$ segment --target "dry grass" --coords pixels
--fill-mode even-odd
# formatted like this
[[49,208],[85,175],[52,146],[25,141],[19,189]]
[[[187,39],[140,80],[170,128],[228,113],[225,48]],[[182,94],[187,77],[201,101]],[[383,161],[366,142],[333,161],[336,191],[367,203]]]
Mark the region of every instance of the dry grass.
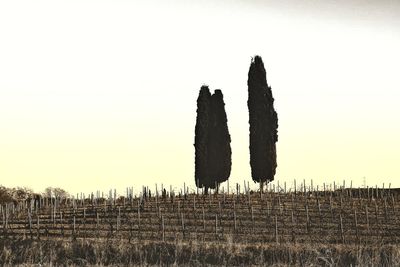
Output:
[[25,239],[11,240],[0,240],[0,265],[42,265],[65,266],[79,266],[94,265],[98,266],[113,265],[134,265],[151,266],[155,265],[172,266],[211,266],[215,265],[234,266],[356,266],[400,266],[400,247],[396,245],[368,246],[344,245],[322,245],[314,246],[310,244],[259,244],[255,243],[247,244],[237,244],[224,242],[218,243],[207,243],[190,241],[186,242],[139,242],[129,243],[123,240],[107,240],[103,239],[89,240],[59,240],[53,239],[37,241]]

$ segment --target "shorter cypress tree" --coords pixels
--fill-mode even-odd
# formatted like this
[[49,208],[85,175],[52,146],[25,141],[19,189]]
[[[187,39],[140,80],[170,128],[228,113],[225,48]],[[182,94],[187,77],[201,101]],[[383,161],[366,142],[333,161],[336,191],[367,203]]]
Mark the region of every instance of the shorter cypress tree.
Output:
[[231,170],[231,156],[230,137],[227,124],[227,118],[224,106],[223,95],[221,90],[215,90],[215,94],[211,95],[207,86],[202,86],[197,101],[197,115],[195,131],[195,182],[197,187],[204,187],[207,194],[209,188],[218,188],[219,184],[225,181],[229,178]]

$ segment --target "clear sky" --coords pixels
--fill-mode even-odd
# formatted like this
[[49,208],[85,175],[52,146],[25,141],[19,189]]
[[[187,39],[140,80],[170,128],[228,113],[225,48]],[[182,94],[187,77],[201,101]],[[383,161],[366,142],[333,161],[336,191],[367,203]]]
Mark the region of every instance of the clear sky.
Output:
[[396,1],[182,1],[144,1],[100,0],[38,1],[2,0],[0,4],[0,184],[7,186],[26,186],[41,192],[46,186],[61,187],[72,193],[116,188],[122,193],[125,187],[147,185],[154,189],[155,183],[182,187],[184,182],[194,189],[194,130],[196,115],[196,101],[200,87],[204,84],[223,91],[232,141],[232,163],[231,184],[245,180],[256,188],[250,177],[247,96],[247,75],[252,55],[262,56],[267,72],[267,81],[271,85],[279,120],[277,151],[278,163],[276,182],[292,184],[293,179],[312,181],[318,184],[353,180],[353,186],[382,184],[400,187],[400,72],[400,2]]

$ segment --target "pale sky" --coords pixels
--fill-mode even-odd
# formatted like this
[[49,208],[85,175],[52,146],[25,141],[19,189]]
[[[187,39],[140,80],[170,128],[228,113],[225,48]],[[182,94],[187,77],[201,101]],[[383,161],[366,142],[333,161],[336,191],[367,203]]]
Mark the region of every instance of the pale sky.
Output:
[[400,1],[217,1],[128,1],[114,0],[38,1],[0,0],[0,184],[7,186],[26,186],[40,192],[48,186],[61,187],[72,193],[116,189],[122,194],[127,185],[139,190],[143,184],[154,189],[156,183],[181,188],[184,182],[194,190],[194,130],[196,115],[196,101],[200,87],[204,84],[223,91],[232,143],[232,167],[230,185],[244,180],[256,189],[250,175],[248,140],[247,77],[252,55],[262,55],[267,73],[267,80],[272,89],[279,121],[277,150],[278,166],[274,183],[292,185],[293,179],[311,181],[315,184],[351,181],[357,186],[370,185],[400,187],[400,72]]

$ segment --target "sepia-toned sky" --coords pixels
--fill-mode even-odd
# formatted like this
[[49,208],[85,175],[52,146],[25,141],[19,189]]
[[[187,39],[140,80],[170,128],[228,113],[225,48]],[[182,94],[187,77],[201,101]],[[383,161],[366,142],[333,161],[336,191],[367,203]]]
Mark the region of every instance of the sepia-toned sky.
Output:
[[278,164],[276,180],[290,187],[295,179],[316,184],[352,182],[354,186],[384,186],[400,187],[400,2],[396,1],[199,1],[136,1],[132,0],[8,1],[0,1],[0,184],[11,187],[25,186],[41,192],[46,186],[61,187],[72,193],[116,189],[122,194],[127,185],[139,190],[143,184],[154,188],[156,183],[181,188],[184,183],[194,189],[194,131],[198,91],[203,84],[223,91],[232,143],[232,161],[231,184],[247,181],[255,188],[250,176],[248,141],[247,76],[252,55],[262,56],[267,72],[267,80],[272,89],[279,121],[277,150]]

